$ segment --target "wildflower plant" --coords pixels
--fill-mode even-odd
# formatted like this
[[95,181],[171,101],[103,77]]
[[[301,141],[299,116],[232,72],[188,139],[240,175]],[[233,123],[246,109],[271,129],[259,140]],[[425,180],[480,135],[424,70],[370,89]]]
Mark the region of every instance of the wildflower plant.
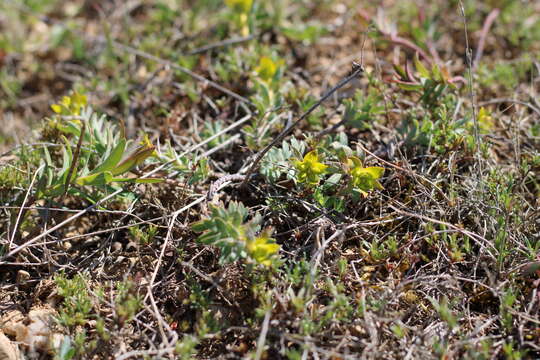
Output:
[[279,109],[285,102],[285,98],[292,89],[291,83],[284,78],[284,60],[276,56],[265,56],[260,57],[257,64],[252,67],[251,77],[254,93],[250,99],[254,104],[258,113],[254,118],[251,124],[247,125],[243,129],[247,136],[246,141],[249,147],[254,148],[261,146],[270,141],[271,130],[275,129],[277,124],[282,124],[282,115],[277,112],[269,112],[268,109]]
[[241,202],[231,202],[227,209],[218,207],[212,207],[210,217],[202,220],[192,225],[194,231],[203,233],[198,237],[198,241],[204,244],[214,245],[221,249],[220,263],[222,264],[243,259],[269,267],[277,260],[277,255],[280,247],[271,237],[271,229],[265,229],[258,235],[262,218],[258,212],[250,221],[246,221],[249,214],[248,210]]
[[[117,182],[156,182],[160,179],[147,179],[125,176],[129,171],[141,164],[149,157],[154,155],[155,148],[146,137],[137,145],[130,149],[131,141],[120,136],[120,130],[103,116],[98,116],[87,104],[86,96],[76,92],[69,96],[65,96],[60,103],[51,106],[56,115],[52,122],[62,134],[61,138],[64,143],[61,147],[62,155],[61,167],[58,171],[53,157],[47,147],[43,148],[43,157],[38,173],[37,199],[55,197],[66,193],[86,195],[81,189],[71,188],[72,183],[79,186],[104,186]],[[72,144],[68,137],[76,138],[76,143]]]
[[380,180],[384,174],[384,168],[377,166],[364,166],[358,155],[348,146],[348,140],[346,134],[337,134],[319,142],[316,150],[312,150],[302,156],[308,146],[306,142],[293,139],[289,142],[284,142],[281,148],[271,149],[261,163],[261,173],[269,182],[275,182],[284,177],[293,181],[300,187],[310,189],[309,193],[321,206],[339,211],[343,209],[347,199],[355,198],[359,195],[366,197],[372,190],[383,190]]

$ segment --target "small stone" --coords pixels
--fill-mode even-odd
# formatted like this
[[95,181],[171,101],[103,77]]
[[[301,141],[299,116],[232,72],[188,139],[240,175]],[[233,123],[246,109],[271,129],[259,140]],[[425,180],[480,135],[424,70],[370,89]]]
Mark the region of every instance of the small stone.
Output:
[[114,251],[121,251],[123,247],[121,242],[117,242],[119,241],[113,243],[112,247]]
[[18,283],[22,283],[27,281],[30,277],[30,273],[24,270],[20,270],[17,272],[16,281]]

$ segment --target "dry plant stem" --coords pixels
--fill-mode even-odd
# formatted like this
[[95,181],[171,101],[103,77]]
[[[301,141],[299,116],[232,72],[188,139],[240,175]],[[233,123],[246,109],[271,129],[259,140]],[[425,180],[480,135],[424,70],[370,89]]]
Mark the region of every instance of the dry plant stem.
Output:
[[161,356],[175,351],[176,347],[175,346],[173,347],[165,348],[153,350],[136,350],[127,352],[121,355],[116,358],[118,360],[123,360],[128,359],[134,357],[140,358],[144,358],[152,355]]
[[[28,211],[25,205],[28,200],[30,193],[31,190],[39,172],[40,172],[43,166],[42,164],[37,170],[34,175],[27,191],[25,195],[25,197],[22,204],[21,205],[17,218],[13,227],[12,235],[11,235],[8,247],[8,249],[11,249],[13,243],[16,235],[17,234],[20,221],[26,211]],[[31,200],[32,203],[35,200]]]
[[[119,189],[96,202],[96,203],[84,209],[70,217],[53,227],[45,231],[39,235],[19,246],[0,258],[0,265],[6,264],[5,260],[32,245],[39,240],[59,229],[97,207],[103,203],[119,194],[124,189]],[[181,209],[176,212],[180,213],[205,200],[206,196],[202,196],[195,200]],[[149,176],[148,174],[141,178],[146,178]]]
[[212,50],[216,48],[223,47],[249,41],[255,38],[257,36],[255,35],[248,35],[250,36],[242,37],[238,37],[229,39],[204,46],[193,50],[188,52],[187,55],[194,55]]
[[[189,153],[190,153],[222,135],[227,132],[237,127],[250,119],[252,115],[248,114],[232,124],[226,128],[215,134],[201,142],[193,146],[187,150],[181,153],[178,157],[181,157]],[[146,175],[147,177],[152,175],[174,162],[178,160],[173,159],[157,167],[151,171]]]
[[462,0],[460,0],[459,3],[464,26],[464,31],[466,50],[467,67],[468,87],[472,105],[474,126],[474,133],[476,145],[476,153],[477,161],[476,161],[478,168],[477,174],[480,179],[482,173],[482,169],[480,139],[481,141],[480,135],[478,118],[477,114],[478,114],[476,103],[476,99],[474,89],[473,69],[472,56],[472,51],[469,42],[468,29],[466,16],[464,6]]
[[[152,291],[156,277],[162,262],[163,257],[165,253],[167,247],[172,236],[172,229],[177,218],[180,212],[176,211],[172,216],[169,223],[167,232],[164,243],[163,243],[158,260],[151,278],[150,282],[148,286],[148,291],[145,300],[149,297],[153,303],[153,296]],[[163,331],[160,325],[160,329],[163,334]],[[157,310],[157,308],[154,309]]]
[[[389,41],[395,44],[404,46],[416,52],[425,60],[431,65],[433,63],[433,59],[429,56],[427,54],[424,50],[417,45],[406,39],[401,37],[398,35],[385,31],[380,28],[376,29],[381,32]],[[372,16],[367,12],[361,9],[357,9],[358,13],[368,24],[372,21]]]
[[468,230],[459,227],[453,224],[432,218],[422,215],[413,213],[399,209],[394,206],[389,204],[388,206],[395,211],[400,214],[417,218],[423,220],[444,225],[450,228],[455,231],[467,236],[476,241],[481,245],[488,249],[488,252],[494,260],[497,260],[495,256],[489,252],[489,248],[496,250],[491,242],[482,236]]
[[362,145],[362,144],[358,143],[357,144],[363,151],[372,156],[383,163],[391,167],[409,174],[413,176],[413,177],[417,177],[425,181],[431,185],[445,198],[448,203],[451,203],[451,201],[448,197],[437,185],[427,178],[411,170],[400,167],[396,165],[381,158],[367,149]]
[[257,348],[256,353],[254,359],[256,360],[260,360],[262,357],[267,334],[268,332],[270,320],[271,318],[272,310],[271,308],[266,311],[260,335],[257,342]]
[[532,110],[533,111],[540,117],[540,108],[537,107],[530,103],[514,99],[508,98],[497,98],[481,102],[479,105],[481,106],[495,104],[504,103],[506,102],[525,106]]
[[79,137],[75,151],[73,157],[72,163],[67,176],[64,188],[64,191],[62,195],[62,199],[66,195],[69,188],[71,182],[71,178],[76,169],[81,147],[82,147],[82,143],[84,136],[86,128],[86,121],[83,119],[79,120],[82,122],[81,129]]
[[207,200],[212,200],[214,196],[217,192],[221,190],[228,185],[233,181],[242,181],[246,179],[245,175],[239,174],[229,174],[231,175],[226,175],[221,177],[212,184],[207,194]]
[[76,214],[63,221],[55,226],[45,231],[39,235],[19,246],[0,258],[0,265],[2,265],[6,262],[4,260],[18,253],[46,236],[59,229],[90,211],[104,202],[112,198],[121,192],[122,192],[122,189],[119,189],[90,206]]
[[327,99],[331,96],[338,90],[354,79],[358,77],[364,70],[362,66],[358,66],[351,74],[343,79],[326,93],[314,104],[305,112],[296,121],[283,131],[269,144],[258,154],[245,175],[245,178],[240,186],[245,187],[251,175],[255,170],[262,159],[271,148],[279,143],[296,127],[308,116]]

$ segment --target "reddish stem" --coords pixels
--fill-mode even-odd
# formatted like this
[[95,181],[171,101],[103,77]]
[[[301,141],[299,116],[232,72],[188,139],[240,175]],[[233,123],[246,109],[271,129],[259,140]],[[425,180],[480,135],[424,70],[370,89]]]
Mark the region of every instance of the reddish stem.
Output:
[[485,21],[481,32],[476,55],[473,64],[473,69],[476,69],[481,58],[482,57],[486,38],[489,31],[493,23],[501,11],[497,7],[490,12]]

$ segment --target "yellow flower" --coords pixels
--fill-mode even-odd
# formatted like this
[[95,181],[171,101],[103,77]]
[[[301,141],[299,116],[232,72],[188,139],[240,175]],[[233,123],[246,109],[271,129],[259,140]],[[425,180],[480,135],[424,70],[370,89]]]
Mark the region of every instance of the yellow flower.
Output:
[[274,243],[274,240],[270,237],[271,233],[271,229],[266,229],[259,236],[252,240],[248,240],[246,247],[250,257],[258,263],[267,266],[271,266],[272,262],[272,258],[277,254],[280,248],[278,244]]
[[320,162],[317,151],[314,150],[309,152],[304,156],[303,161],[295,161],[294,165],[298,172],[297,176],[299,183],[306,183],[311,186],[315,186],[319,183],[321,175],[325,173],[328,166]]
[[59,104],[55,104],[51,105],[52,110],[56,113],[62,115],[67,115],[76,116],[80,115],[81,108],[85,107],[87,104],[87,100],[86,96],[75,91],[71,96],[64,96]]
[[228,6],[236,12],[239,13],[248,13],[251,9],[253,1],[254,0],[225,0],[226,5]]
[[362,195],[367,196],[367,192],[374,189],[383,189],[382,185],[376,180],[381,178],[384,173],[384,168],[380,167],[370,167],[364,168],[360,159],[354,156],[348,157],[347,163],[349,167],[349,172],[351,176],[352,186],[360,191]]
[[[140,142],[139,144],[145,149],[151,149],[149,148],[155,149],[155,146],[154,146],[149,138],[149,135],[145,133],[143,138]],[[158,156],[158,155],[157,151],[154,150],[151,154],[151,156]]]
[[271,58],[264,56],[259,60],[259,65],[256,69],[256,71],[259,76],[263,81],[268,82],[273,78],[278,68],[276,62],[274,62]]

